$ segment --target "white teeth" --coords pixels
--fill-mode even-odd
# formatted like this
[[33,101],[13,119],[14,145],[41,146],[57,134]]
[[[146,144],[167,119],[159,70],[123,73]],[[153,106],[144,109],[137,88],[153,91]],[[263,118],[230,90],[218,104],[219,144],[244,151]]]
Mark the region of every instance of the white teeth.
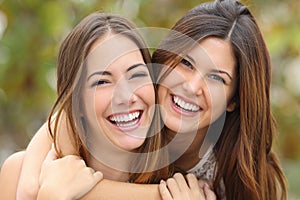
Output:
[[129,122],[138,118],[140,114],[140,112],[138,111],[135,112],[127,114],[124,114],[114,115],[109,118],[110,121],[118,123],[125,122]]
[[116,123],[118,126],[123,127],[127,127],[135,125],[138,121],[138,119],[135,120],[131,122],[121,123]]
[[194,104],[193,104],[186,102],[182,99],[177,96],[173,96],[173,98],[172,98],[174,103],[179,107],[187,111],[189,111],[196,112],[200,110],[200,107]]

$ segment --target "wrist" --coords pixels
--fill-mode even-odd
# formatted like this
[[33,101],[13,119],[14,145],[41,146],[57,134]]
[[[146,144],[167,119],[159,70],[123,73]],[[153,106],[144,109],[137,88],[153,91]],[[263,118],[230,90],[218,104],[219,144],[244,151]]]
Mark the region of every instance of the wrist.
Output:
[[68,194],[66,194],[64,190],[62,191],[61,191],[50,186],[45,185],[41,185],[43,186],[40,186],[37,197],[37,200],[73,200],[73,198],[69,197]]

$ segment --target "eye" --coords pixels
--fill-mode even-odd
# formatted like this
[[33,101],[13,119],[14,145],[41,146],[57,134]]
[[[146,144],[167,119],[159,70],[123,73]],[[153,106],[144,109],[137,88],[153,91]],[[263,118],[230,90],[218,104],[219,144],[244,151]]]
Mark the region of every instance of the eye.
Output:
[[139,78],[144,77],[148,77],[148,73],[144,72],[137,72],[139,73],[135,73],[131,75],[130,79]]
[[110,81],[106,80],[98,80],[96,81],[92,84],[92,88],[94,86],[100,86],[110,83]]
[[188,60],[184,59],[183,60],[182,58],[181,63],[183,66],[192,70],[194,69],[194,67]]
[[224,79],[220,76],[215,74],[208,74],[207,77],[213,80],[218,81],[224,84],[226,83]]

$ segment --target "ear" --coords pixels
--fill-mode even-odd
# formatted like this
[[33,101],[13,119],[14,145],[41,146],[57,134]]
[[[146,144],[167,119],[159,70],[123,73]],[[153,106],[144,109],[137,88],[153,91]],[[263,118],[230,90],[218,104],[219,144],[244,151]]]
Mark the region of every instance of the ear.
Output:
[[229,112],[233,112],[236,107],[236,105],[235,101],[232,101],[231,103],[227,105],[226,111]]

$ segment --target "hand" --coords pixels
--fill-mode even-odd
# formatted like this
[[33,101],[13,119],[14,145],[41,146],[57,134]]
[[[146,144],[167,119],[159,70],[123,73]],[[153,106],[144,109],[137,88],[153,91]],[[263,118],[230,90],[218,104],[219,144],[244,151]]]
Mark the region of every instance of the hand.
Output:
[[162,199],[165,200],[191,200],[195,199],[200,200],[216,200],[216,197],[213,191],[208,188],[210,187],[206,184],[204,184],[203,188],[200,188],[198,182],[197,178],[192,174],[188,174],[186,175],[187,183],[186,181],[182,174],[178,173],[177,173],[171,178],[170,178],[165,182],[166,181],[161,181],[159,188],[161,195]]
[[214,191],[211,190],[209,185],[208,182],[202,179],[201,179],[197,181],[199,182],[198,183],[200,188],[204,193],[205,196],[207,200],[216,200],[216,196],[214,192]]
[[88,192],[103,178],[103,174],[100,172],[96,172],[91,168],[87,167],[84,161],[78,156],[73,155],[69,155],[59,159],[57,157],[55,150],[52,148],[49,152],[42,166],[40,177],[39,179],[40,187],[38,195],[38,199],[78,199],[85,195]]

